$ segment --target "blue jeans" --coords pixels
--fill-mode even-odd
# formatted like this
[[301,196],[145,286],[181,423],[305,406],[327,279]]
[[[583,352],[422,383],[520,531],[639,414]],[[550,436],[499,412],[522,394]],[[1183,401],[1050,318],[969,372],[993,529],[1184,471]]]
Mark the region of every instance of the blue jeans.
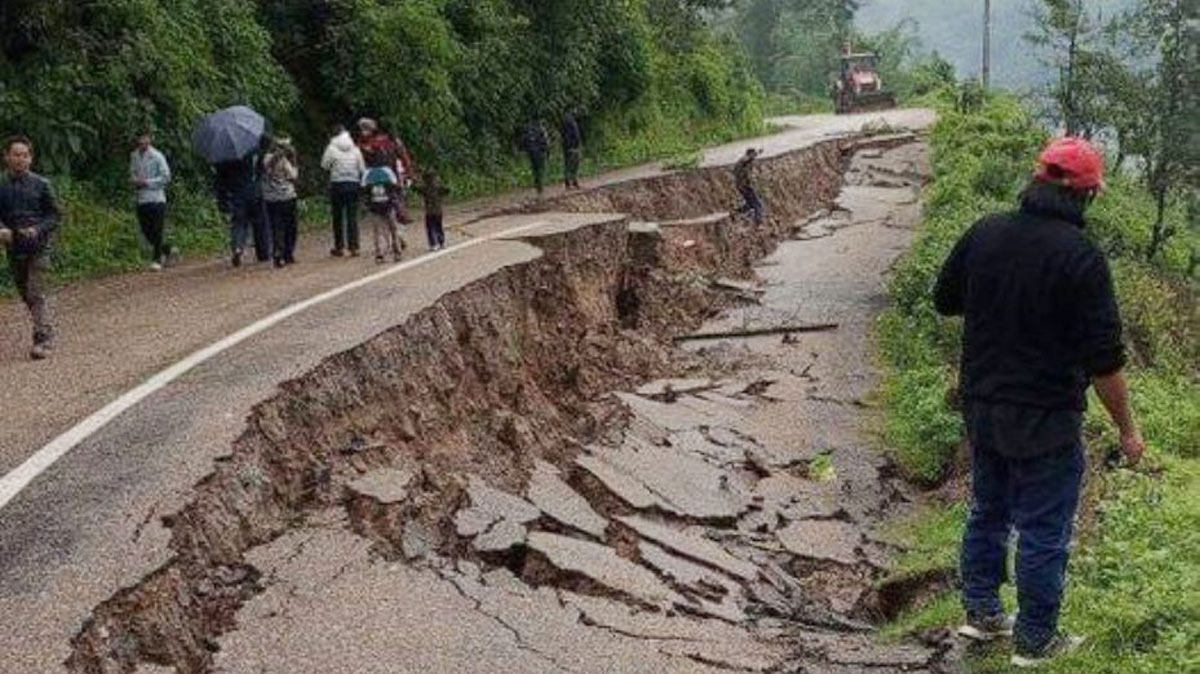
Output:
[[1019,537],[1016,565],[1019,612],[1013,638],[1020,646],[1035,649],[1047,642],[1056,632],[1064,586],[1074,519],[1086,465],[1083,443],[1077,438],[1060,448],[1028,458],[1007,458],[986,442],[980,442],[973,431],[973,505],[962,545],[961,568],[964,607],[968,613],[990,615],[1003,612],[998,590],[1006,578],[1007,545],[1011,530],[1015,527]]
[[221,209],[229,216],[230,246],[232,252],[236,253],[244,250],[250,230],[252,216],[252,195],[250,185],[242,188],[224,191],[219,196]]
[[762,201],[753,187],[747,186],[739,187],[739,191],[744,201],[743,205],[738,210],[739,213],[743,213],[752,212],[755,223],[761,225],[764,217],[764,207]]

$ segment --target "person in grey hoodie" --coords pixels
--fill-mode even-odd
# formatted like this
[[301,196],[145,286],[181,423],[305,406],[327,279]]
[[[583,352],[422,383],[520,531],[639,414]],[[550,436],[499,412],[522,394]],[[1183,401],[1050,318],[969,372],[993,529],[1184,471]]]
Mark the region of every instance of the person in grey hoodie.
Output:
[[295,149],[287,136],[278,136],[263,160],[262,190],[266,213],[272,233],[274,265],[277,269],[295,263],[294,252],[296,244],[298,225],[296,181],[299,177]]
[[153,146],[153,136],[148,130],[139,134],[136,139],[136,149],[132,152],[130,162],[130,183],[134,186],[136,198],[136,212],[141,231],[152,249],[151,271],[160,271],[167,262],[172,249],[165,239],[165,218],[167,207],[166,188],[172,177],[168,162],[162,153]]
[[361,151],[345,128],[339,125],[335,130],[335,134],[324,152],[321,163],[322,168],[330,173],[330,196],[334,237],[334,247],[331,252],[333,256],[342,257],[347,249],[352,257],[357,257],[359,249],[359,235],[357,222],[359,194],[362,177],[366,169],[365,162]]

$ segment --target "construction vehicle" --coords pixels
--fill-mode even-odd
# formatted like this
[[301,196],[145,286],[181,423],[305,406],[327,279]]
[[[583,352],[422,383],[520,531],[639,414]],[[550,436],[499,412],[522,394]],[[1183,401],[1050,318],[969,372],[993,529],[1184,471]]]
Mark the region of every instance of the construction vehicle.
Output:
[[833,93],[836,114],[844,114],[889,109],[897,106],[896,98],[892,93],[886,90],[878,70],[878,56],[873,53],[854,53],[848,43],[844,45],[840,60],[840,72],[835,83]]

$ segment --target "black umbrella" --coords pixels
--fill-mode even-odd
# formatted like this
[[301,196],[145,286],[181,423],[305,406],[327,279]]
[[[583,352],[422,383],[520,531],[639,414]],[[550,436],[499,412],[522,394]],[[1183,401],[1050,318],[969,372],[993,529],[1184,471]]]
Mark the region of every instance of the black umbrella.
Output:
[[195,127],[192,137],[194,149],[212,164],[242,159],[257,149],[266,130],[266,120],[257,112],[246,106],[233,106],[208,115],[201,119]]

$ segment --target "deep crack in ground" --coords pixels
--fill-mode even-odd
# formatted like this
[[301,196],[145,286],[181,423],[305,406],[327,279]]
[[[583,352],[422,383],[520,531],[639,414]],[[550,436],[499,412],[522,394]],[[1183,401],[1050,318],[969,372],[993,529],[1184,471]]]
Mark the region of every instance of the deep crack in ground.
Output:
[[[348,672],[403,654],[428,662],[440,639],[466,639],[463,653],[442,653],[444,670],[470,671],[542,671],[520,655],[568,672],[615,671],[621,662],[678,672],[773,671],[831,662],[872,670],[897,652],[863,638],[861,618],[880,568],[869,532],[897,496],[882,486],[884,461],[871,453],[827,451],[864,442],[865,396],[871,389],[868,328],[883,274],[908,238],[918,210],[910,201],[918,182],[899,175],[925,163],[923,143],[904,137],[858,142],[828,141],[766,161],[759,174],[773,217],[765,228],[720,212],[729,175],[716,168],[621,185],[560,199],[548,206],[567,212],[621,212],[527,237],[540,255],[465,287],[352,352],[336,356],[257,407],[245,434],[172,522],[172,560],[154,576],[102,604],[74,641],[70,669],[89,672],[130,671],[141,662],[171,665],[182,673],[288,671],[313,663],[330,635],[313,636],[318,624],[336,625]],[[761,302],[743,310],[806,320],[840,319],[838,331],[797,338],[722,339],[677,350],[671,337],[739,319],[713,312],[738,300],[701,279],[747,276],[768,253]],[[462,635],[418,577],[384,565],[419,558],[495,629]],[[711,383],[679,394],[611,397],[661,375],[709,379]],[[835,204],[827,238],[775,245],[805,216]],[[865,162],[902,183],[887,190],[840,185],[842,170]],[[345,513],[348,524],[296,538],[311,513]],[[828,483],[794,473],[821,455],[832,456],[835,477]],[[218,569],[262,569],[222,584],[220,592],[195,592]],[[926,668],[938,653],[913,647],[891,664]],[[462,573],[464,563],[514,585],[499,592]],[[842,647],[871,656],[831,658]],[[822,648],[789,648],[815,638]],[[407,646],[397,630],[415,631]]]

